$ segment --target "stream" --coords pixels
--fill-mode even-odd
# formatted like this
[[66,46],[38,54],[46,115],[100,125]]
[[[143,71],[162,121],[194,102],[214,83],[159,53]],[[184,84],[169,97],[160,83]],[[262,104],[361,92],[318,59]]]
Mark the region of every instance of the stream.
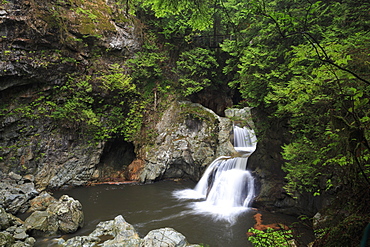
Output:
[[[223,219],[214,218],[210,213],[200,213],[193,209],[193,205],[196,200],[179,200],[173,194],[177,191],[195,187],[195,183],[190,181],[179,181],[177,182],[168,180],[150,184],[138,185],[131,184],[111,185],[99,185],[87,187],[80,187],[67,190],[57,191],[52,194],[57,198],[64,194],[66,194],[80,201],[83,206],[83,210],[85,217],[85,222],[84,227],[73,234],[61,236],[66,239],[79,235],[87,235],[93,231],[98,223],[102,221],[112,220],[118,215],[122,215],[126,221],[134,226],[140,236],[143,237],[151,230],[166,227],[171,227],[185,235],[189,243],[194,243],[207,245],[211,247],[250,247],[253,245],[247,240],[246,231],[255,224],[253,217],[257,210],[252,209],[248,209],[239,214],[234,222]],[[264,219],[283,223],[289,225],[295,218],[285,216],[282,218],[277,215],[270,214],[270,216],[264,214]],[[50,246],[57,246],[53,239],[60,236],[55,236],[51,238],[38,239],[35,246],[43,247]]]

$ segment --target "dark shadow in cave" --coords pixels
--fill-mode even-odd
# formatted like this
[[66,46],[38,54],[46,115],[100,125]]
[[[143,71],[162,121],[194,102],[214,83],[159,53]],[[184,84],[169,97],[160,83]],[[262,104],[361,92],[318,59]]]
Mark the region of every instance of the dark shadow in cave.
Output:
[[108,178],[120,178],[124,179],[124,175],[128,167],[136,157],[134,150],[134,146],[132,143],[125,141],[121,139],[113,139],[115,140],[108,141],[105,146],[99,163],[97,167],[99,171],[99,176],[101,179]]

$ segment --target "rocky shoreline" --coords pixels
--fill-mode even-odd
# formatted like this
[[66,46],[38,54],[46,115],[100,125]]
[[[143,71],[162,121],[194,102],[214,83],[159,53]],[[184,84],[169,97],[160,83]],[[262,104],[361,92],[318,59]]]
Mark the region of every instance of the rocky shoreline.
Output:
[[[30,247],[35,246],[36,241],[36,237],[43,237],[76,232],[79,228],[83,227],[84,217],[82,206],[80,202],[67,195],[63,195],[58,200],[51,195],[47,191],[40,192],[35,189],[32,175],[21,176],[12,172],[6,175],[0,173],[0,246],[11,247]],[[79,236],[66,240],[62,238],[58,239],[56,245],[61,246],[125,246],[142,247],[169,246],[200,246],[198,245],[190,245],[186,240],[185,236],[171,228],[163,228],[149,232],[144,238],[140,238],[133,226],[126,222],[122,215],[118,215],[115,219],[99,223],[94,231],[89,236]],[[30,214],[24,221],[14,215],[24,213]]]
[[200,247],[200,245],[194,244],[189,244],[186,239],[185,236],[171,228],[163,228],[150,231],[144,238],[140,238],[133,226],[125,221],[122,215],[118,215],[115,219],[110,221],[100,222],[92,233],[87,236],[77,236],[66,241],[61,238],[58,243],[62,246],[71,247],[76,247],[83,246],[85,247],[102,246],[149,247],[176,247]]

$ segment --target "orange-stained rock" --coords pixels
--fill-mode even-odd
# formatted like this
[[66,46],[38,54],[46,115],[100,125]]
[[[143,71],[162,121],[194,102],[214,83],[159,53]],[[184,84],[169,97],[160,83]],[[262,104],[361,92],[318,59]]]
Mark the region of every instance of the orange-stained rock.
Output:
[[127,174],[126,176],[127,180],[136,181],[140,180],[140,173],[141,171],[144,167],[144,160],[140,159],[136,159],[128,166],[127,170]]
[[[252,227],[258,230],[263,231],[267,230],[269,228],[276,230],[286,230],[290,229],[285,225],[280,223],[266,224],[268,225],[263,224],[262,218],[262,214],[260,213],[256,213],[254,216],[254,218],[256,222],[254,226]],[[253,234],[255,233],[247,232],[247,237],[255,235]]]

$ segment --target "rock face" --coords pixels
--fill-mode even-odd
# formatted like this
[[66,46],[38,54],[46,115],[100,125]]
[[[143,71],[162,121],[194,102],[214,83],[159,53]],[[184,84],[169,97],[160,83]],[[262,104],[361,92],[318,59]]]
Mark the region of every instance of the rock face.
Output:
[[[311,195],[297,194],[295,199],[285,191],[284,187],[285,183],[284,179],[285,175],[281,167],[284,161],[281,155],[283,145],[289,142],[290,135],[286,124],[284,120],[276,121],[269,119],[269,114],[262,109],[257,109],[252,109],[252,114],[255,124],[258,141],[258,145],[256,151],[251,156],[248,161],[249,167],[252,170],[257,182],[257,194],[253,206],[271,211],[297,216],[304,214],[313,216],[321,206],[323,202],[321,198],[316,198]],[[263,126],[269,126],[264,128]]]
[[78,236],[65,241],[62,238],[59,242],[62,246],[75,247],[83,246],[86,247],[91,247],[96,246],[99,242],[99,246],[130,247],[187,247],[191,246],[195,247],[200,245],[192,245],[188,244],[185,237],[171,228],[164,228],[150,231],[143,239],[140,238],[133,226],[125,221],[123,217],[120,215],[113,220],[99,223],[94,231],[87,236]]
[[14,214],[21,213],[25,213],[30,206],[29,201],[30,200],[39,194],[39,193],[35,188],[34,184],[29,180],[28,176],[23,177],[17,174],[11,172],[7,175],[2,174],[0,173],[0,180],[1,178],[0,187],[0,207],[4,208],[8,213]]
[[142,41],[139,25],[134,25],[137,20],[125,13],[124,8],[115,2],[99,0],[93,2],[44,0],[36,1],[18,0],[16,1],[4,1],[0,7],[0,44],[2,48],[0,55],[0,170],[4,173],[14,172],[21,175],[33,174],[35,178],[35,184],[37,188],[41,189],[84,184],[92,177],[95,172],[104,148],[105,143],[93,141],[85,134],[58,128],[47,116],[47,107],[41,107],[36,100],[42,92],[49,99],[60,101],[59,95],[55,95],[54,89],[63,85],[68,81],[68,76],[74,73],[83,75],[91,73],[90,69],[102,63],[105,67],[132,56],[140,49]]
[[[76,139],[75,135],[67,135],[49,130],[53,126],[50,121],[40,122],[40,120],[28,120],[24,118],[9,120],[12,117],[6,117],[5,122],[0,128],[0,134],[2,133],[0,140],[0,146],[4,147],[0,152],[4,159],[0,161],[0,165],[3,172],[6,173],[13,171],[19,174],[26,174],[30,173],[34,174],[34,182],[37,188],[41,190],[47,188],[58,188],[63,186],[76,185],[81,185],[87,182],[94,172],[100,158],[104,144],[90,145],[84,141]],[[25,130],[21,136],[22,130]]]
[[[84,63],[88,63],[87,59],[91,54],[91,45],[113,50],[125,55],[131,55],[140,48],[139,34],[125,12],[116,4],[110,4],[106,1],[98,0],[93,3],[76,1],[65,2],[40,0],[36,2],[23,0],[9,1],[2,3],[0,17],[0,41],[6,52],[2,53],[2,57],[0,65],[0,75],[4,77],[0,81],[0,91],[17,86],[38,83],[46,81],[51,82],[60,79],[61,74],[71,72],[76,67],[69,62],[72,58]],[[39,57],[38,51],[43,51],[44,55],[55,49],[68,53],[70,60],[62,60],[56,55],[50,60],[45,60],[44,57]],[[88,45],[84,45],[83,39],[88,39]]]
[[157,123],[156,128],[158,135],[153,145],[143,147],[145,151],[145,156],[142,169],[134,169],[140,174],[136,174],[142,182],[149,181],[153,181],[165,178],[190,178],[195,180],[199,179],[206,166],[210,164],[216,157],[223,155],[229,155],[235,152],[229,138],[232,127],[232,123],[229,119],[220,117],[210,110],[198,104],[187,102],[174,102],[163,114],[161,120]]
[[[286,194],[283,188],[284,184],[284,179],[285,173],[282,171],[281,166],[284,161],[280,154],[282,151],[281,147],[288,139],[287,132],[283,122],[272,122],[267,118],[268,114],[263,112],[261,109],[253,109],[252,111],[255,123],[258,141],[258,145],[256,150],[250,158],[249,161],[249,168],[254,171],[254,175],[257,181],[258,195],[253,204],[258,207],[264,207],[270,210],[276,210],[275,206],[279,205],[279,208],[291,208],[293,202],[291,197]],[[265,129],[261,128],[263,123],[269,127]],[[259,139],[259,135],[264,137]]]
[[39,211],[45,211],[48,207],[51,204],[56,202],[57,201],[55,198],[45,191],[42,192],[42,193],[30,201],[30,207],[28,211],[30,212]]

